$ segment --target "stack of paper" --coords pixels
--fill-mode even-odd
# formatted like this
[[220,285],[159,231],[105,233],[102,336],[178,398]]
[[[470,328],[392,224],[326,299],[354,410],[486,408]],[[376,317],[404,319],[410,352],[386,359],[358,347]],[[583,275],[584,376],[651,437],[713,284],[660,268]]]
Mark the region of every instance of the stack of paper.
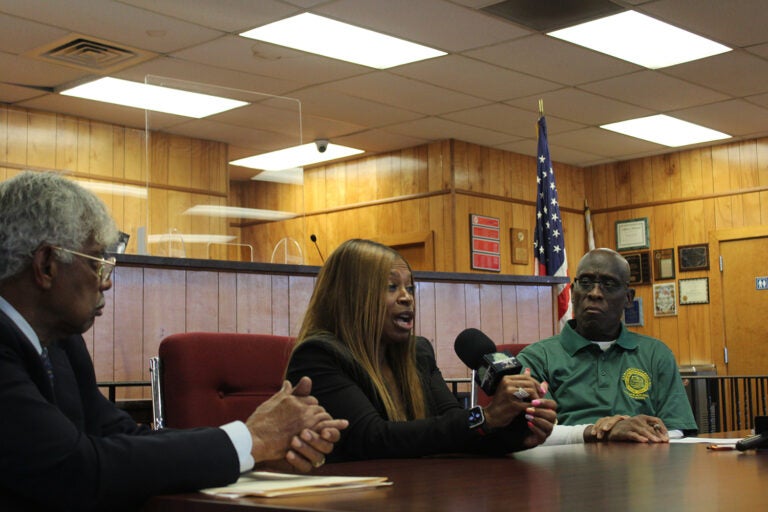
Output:
[[387,477],[356,477],[334,476],[316,476],[258,471],[243,474],[236,482],[225,487],[203,489],[201,492],[214,495],[234,498],[246,496],[265,497],[276,497],[296,495],[310,493],[329,492],[358,489],[367,489],[376,487],[392,485],[392,482],[387,481]]

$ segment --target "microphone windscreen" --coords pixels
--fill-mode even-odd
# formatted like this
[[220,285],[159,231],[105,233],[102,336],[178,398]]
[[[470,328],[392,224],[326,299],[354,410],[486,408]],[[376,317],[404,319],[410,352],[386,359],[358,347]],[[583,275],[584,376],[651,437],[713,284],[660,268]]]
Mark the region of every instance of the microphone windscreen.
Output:
[[315,234],[311,234],[310,236],[310,240],[313,242],[316,242],[317,240],[317,238]]
[[461,332],[455,340],[454,349],[457,355],[465,365],[472,369],[477,370],[481,365],[483,360],[483,356],[496,352],[496,345],[490,338],[481,331],[475,328],[468,328]]

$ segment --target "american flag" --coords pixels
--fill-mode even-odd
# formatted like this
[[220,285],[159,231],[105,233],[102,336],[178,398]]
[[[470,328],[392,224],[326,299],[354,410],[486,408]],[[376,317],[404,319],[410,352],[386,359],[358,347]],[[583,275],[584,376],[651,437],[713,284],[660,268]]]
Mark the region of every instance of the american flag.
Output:
[[[554,174],[549,152],[545,117],[541,115],[538,121],[537,178],[537,194],[536,223],[534,241],[534,269],[535,275],[559,276],[568,276],[568,271],[563,229]],[[558,284],[557,289],[557,301],[559,325],[561,330],[571,315],[570,289],[569,284]]]

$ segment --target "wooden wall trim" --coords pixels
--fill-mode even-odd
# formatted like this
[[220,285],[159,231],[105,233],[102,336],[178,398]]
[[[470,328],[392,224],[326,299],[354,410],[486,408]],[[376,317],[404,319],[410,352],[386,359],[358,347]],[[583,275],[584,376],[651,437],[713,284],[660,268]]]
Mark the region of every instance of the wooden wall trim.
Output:
[[125,185],[131,185],[139,187],[148,187],[163,190],[193,194],[203,194],[209,196],[228,198],[228,192],[216,192],[215,190],[198,188],[182,187],[153,182],[148,183],[145,181],[128,179],[115,176],[104,177],[96,175],[69,170],[69,169],[41,167],[17,164],[9,162],[0,162],[0,167],[25,171],[26,170],[38,172],[56,172],[65,174],[69,177],[94,180]]
[[[532,201],[485,193],[463,189],[457,189],[455,194],[484,199],[489,199],[511,204],[515,204],[533,207],[536,208],[536,202]],[[561,212],[565,212],[577,214],[583,214],[585,210],[563,206],[561,203],[560,208]]]
[[[625,211],[642,208],[669,205],[675,205],[690,202],[711,199],[717,199],[726,197],[741,196],[755,193],[768,192],[768,186],[754,187],[736,190],[732,190],[714,193],[681,198],[675,198],[664,200],[640,203],[635,203],[624,206],[619,206],[596,209],[591,209],[592,215]],[[561,211],[566,209],[561,207]]]
[[[422,193],[403,195],[381,199],[347,204],[341,206],[304,212],[301,216],[309,217],[341,212],[370,207],[403,202],[414,200],[442,196],[450,193],[446,190],[439,190]],[[266,223],[263,221],[249,221],[240,223],[231,223],[231,226],[242,228]]]

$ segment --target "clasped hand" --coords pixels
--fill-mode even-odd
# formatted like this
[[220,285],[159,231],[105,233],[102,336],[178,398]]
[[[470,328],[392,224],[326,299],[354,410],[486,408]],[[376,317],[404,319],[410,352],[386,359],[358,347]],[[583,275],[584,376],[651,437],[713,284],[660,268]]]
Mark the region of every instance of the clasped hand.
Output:
[[625,415],[617,415],[601,418],[591,427],[591,431],[585,433],[585,441],[623,441],[649,443],[665,443],[669,442],[668,430],[660,418],[642,414],[632,417]]
[[335,419],[311,396],[311,380],[304,376],[295,387],[285,380],[280,391],[259,406],[246,421],[246,425],[251,433],[253,442],[252,454],[256,462],[283,461],[283,464],[269,464],[281,469],[285,465],[301,472],[308,472],[314,467],[318,467],[324,463],[325,455],[329,454],[340,437],[340,431],[348,426],[347,420]]

